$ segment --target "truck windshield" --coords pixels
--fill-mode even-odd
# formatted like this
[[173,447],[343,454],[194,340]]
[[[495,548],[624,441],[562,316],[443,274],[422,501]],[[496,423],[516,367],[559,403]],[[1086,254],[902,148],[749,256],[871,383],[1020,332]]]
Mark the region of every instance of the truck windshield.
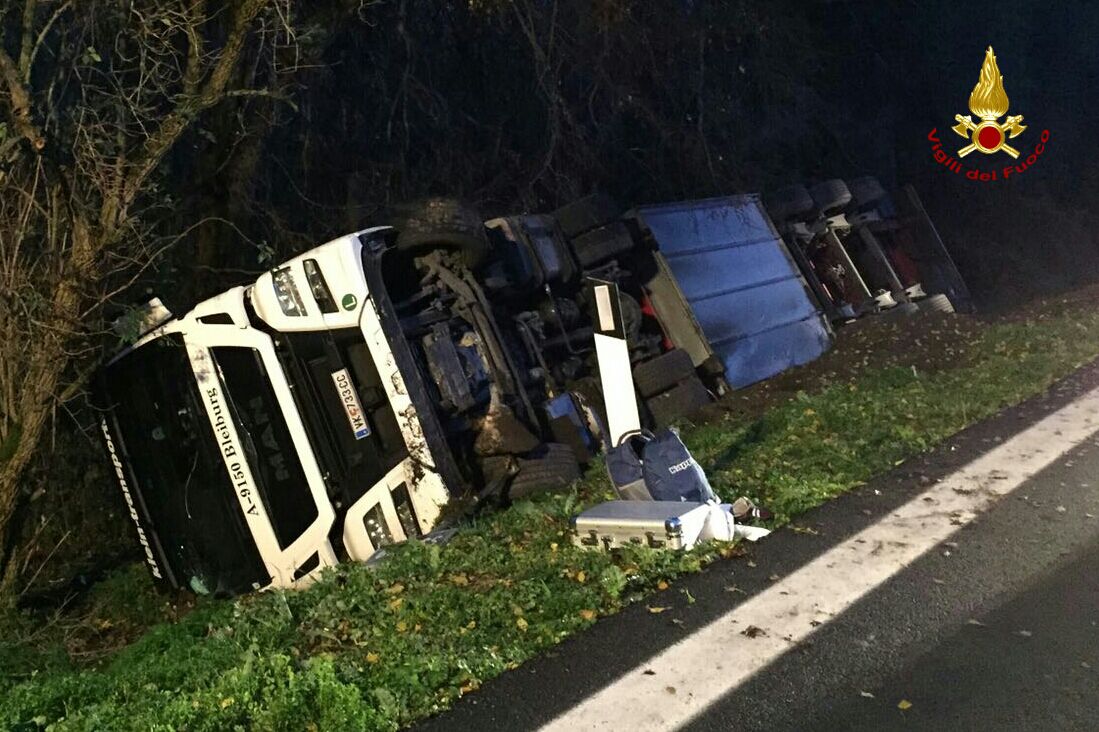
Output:
[[213,347],[211,352],[218,366],[252,473],[280,546],[285,549],[312,524],[318,515],[318,509],[310,491],[304,471],[266,370],[257,350],[245,347]]
[[252,539],[219,452],[198,394],[195,378],[181,337],[169,334],[126,355],[106,368],[102,383],[108,414],[135,501],[142,507],[161,546],[163,557],[179,583],[201,593],[238,594],[269,583],[270,578]]

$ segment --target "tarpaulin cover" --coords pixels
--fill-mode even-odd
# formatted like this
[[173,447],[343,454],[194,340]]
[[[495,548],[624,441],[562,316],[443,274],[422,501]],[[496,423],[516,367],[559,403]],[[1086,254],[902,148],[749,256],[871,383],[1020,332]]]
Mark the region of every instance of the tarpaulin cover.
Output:
[[778,232],[764,210],[758,195],[742,195],[639,208],[638,217],[651,231],[676,280],[714,352],[725,366],[727,381],[734,387],[746,386],[817,358],[831,346],[833,335],[826,318],[814,300]]

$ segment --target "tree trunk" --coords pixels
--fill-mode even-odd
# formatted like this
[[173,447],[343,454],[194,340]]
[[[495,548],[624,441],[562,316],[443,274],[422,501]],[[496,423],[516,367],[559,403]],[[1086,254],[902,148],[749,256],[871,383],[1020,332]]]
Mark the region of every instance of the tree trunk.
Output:
[[88,225],[70,212],[72,243],[68,268],[54,289],[48,320],[39,331],[39,337],[25,343],[24,348],[28,349],[26,375],[21,386],[15,421],[20,431],[16,448],[9,460],[0,465],[0,605],[13,603],[19,569],[12,559],[21,528],[13,524],[21,493],[21,480],[35,453],[54,405],[61,379],[69,363],[67,348],[74,336],[73,325],[78,319],[82,302],[80,283],[88,281],[93,269],[98,243]]

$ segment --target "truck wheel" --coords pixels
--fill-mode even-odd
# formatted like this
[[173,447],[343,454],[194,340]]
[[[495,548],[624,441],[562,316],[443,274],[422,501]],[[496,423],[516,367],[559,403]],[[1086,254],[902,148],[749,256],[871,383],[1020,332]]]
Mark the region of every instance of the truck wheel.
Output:
[[678,419],[690,417],[712,401],[709,393],[699,378],[695,377],[683,382],[664,393],[646,400],[646,404],[655,422],[658,427],[667,427]]
[[825,216],[831,216],[839,213],[849,205],[852,199],[852,195],[846,184],[841,179],[832,179],[817,184],[809,188],[809,192],[818,210]]
[[566,488],[581,477],[580,466],[573,451],[569,446],[558,443],[547,443],[525,457],[518,458],[519,471],[512,481],[509,490],[508,495],[511,500],[526,498],[544,492],[561,490]]
[[440,248],[461,251],[467,266],[474,269],[483,262],[489,252],[489,244],[481,218],[475,210],[452,199],[442,198],[434,198],[423,201],[405,220],[397,237],[396,248],[401,251],[420,253]]
[[611,197],[601,193],[594,193],[585,197],[561,207],[554,211],[552,215],[557,222],[562,233],[568,238],[572,238],[590,230],[616,220],[620,216],[622,209]]
[[921,301],[921,309],[932,312],[949,313],[954,313],[955,309],[949,298],[944,294],[933,294]]
[[634,385],[643,398],[647,398],[655,396],[670,389],[681,382],[696,374],[692,360],[687,352],[681,349],[674,349],[638,365],[633,370]]
[[766,197],[766,208],[773,221],[780,223],[792,219],[800,218],[812,211],[815,203],[804,185],[795,185],[783,188]]
[[878,179],[872,176],[863,176],[848,181],[847,185],[855,205],[858,209],[868,209],[887,196],[886,192]]
[[635,243],[627,227],[621,222],[613,222],[576,237],[571,240],[572,249],[582,269],[587,269],[632,249]]
[[920,312],[920,308],[916,303],[910,302],[903,302],[898,304],[894,307],[884,311],[883,315],[894,316],[912,316],[917,314]]

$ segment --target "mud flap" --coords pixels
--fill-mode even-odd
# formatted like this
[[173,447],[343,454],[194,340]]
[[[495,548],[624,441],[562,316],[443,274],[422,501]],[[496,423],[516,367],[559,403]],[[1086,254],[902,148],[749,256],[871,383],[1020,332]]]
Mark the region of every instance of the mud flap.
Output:
[[625,435],[637,432],[641,427],[617,284],[596,280],[592,280],[597,313],[597,319],[594,338],[607,419],[607,440],[610,445],[617,445]]

